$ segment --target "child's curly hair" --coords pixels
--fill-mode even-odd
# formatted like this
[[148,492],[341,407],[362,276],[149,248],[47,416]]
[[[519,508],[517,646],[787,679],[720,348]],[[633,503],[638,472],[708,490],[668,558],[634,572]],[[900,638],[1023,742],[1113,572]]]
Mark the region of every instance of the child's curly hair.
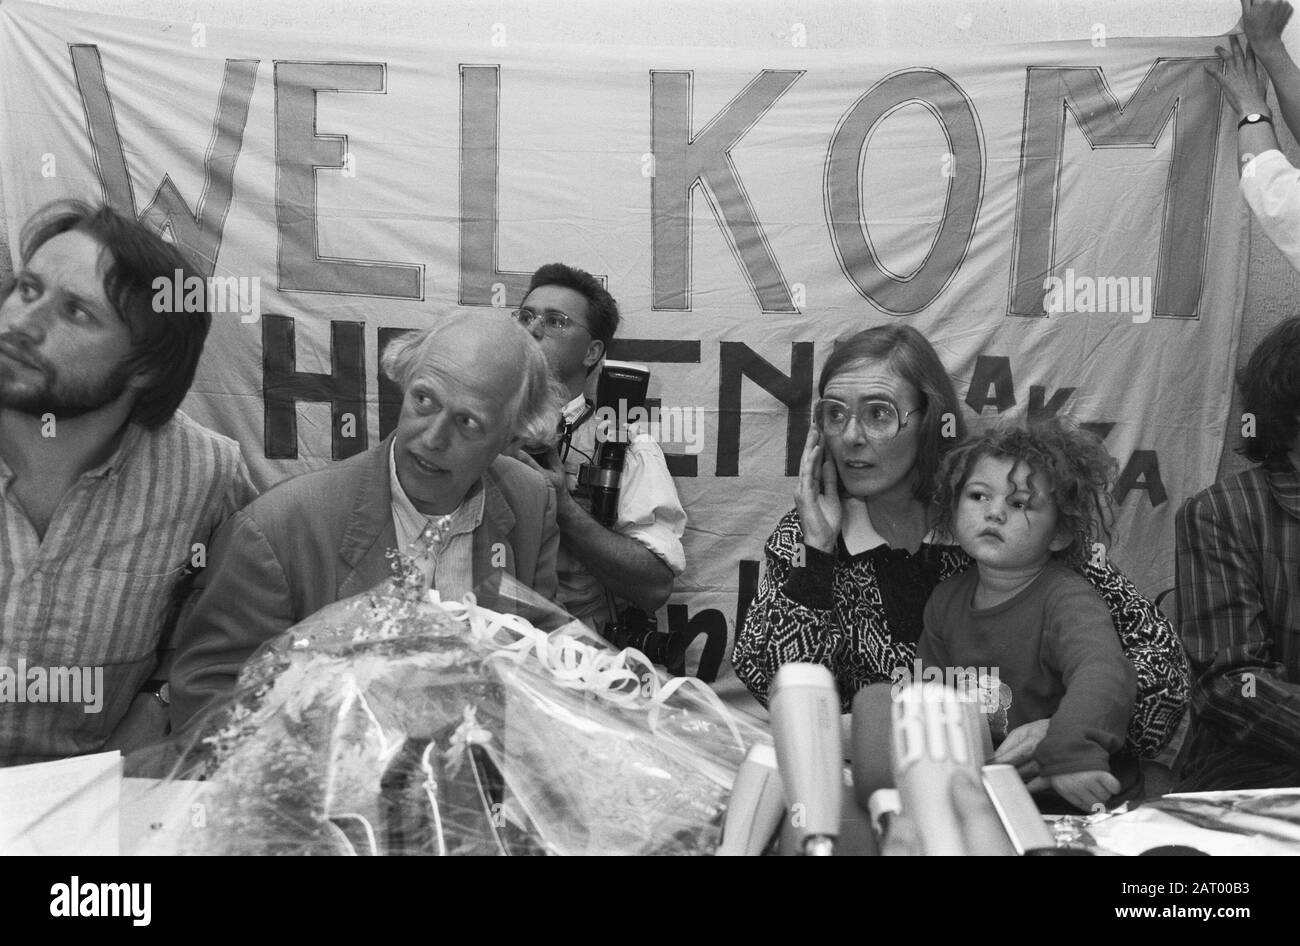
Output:
[[951,536],[956,504],[976,463],[983,457],[1006,458],[1025,463],[1036,477],[1034,484],[1039,490],[1046,488],[1057,509],[1058,527],[1070,534],[1071,544],[1056,554],[1071,564],[1081,564],[1088,559],[1093,542],[1109,542],[1114,516],[1109,488],[1119,467],[1099,438],[1066,419],[1051,417],[1029,421],[1025,427],[1004,424],[968,437],[944,456],[937,479],[935,501],[939,505],[937,528]]

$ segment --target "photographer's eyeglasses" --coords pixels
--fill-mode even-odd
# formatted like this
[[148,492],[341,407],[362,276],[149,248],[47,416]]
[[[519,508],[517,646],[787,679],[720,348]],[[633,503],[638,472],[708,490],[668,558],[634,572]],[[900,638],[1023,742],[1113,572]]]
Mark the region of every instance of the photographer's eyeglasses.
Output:
[[887,440],[896,437],[900,430],[907,426],[911,415],[922,412],[921,408],[910,410],[900,416],[898,409],[892,402],[881,399],[860,400],[856,412],[843,402],[832,398],[821,398],[814,404],[814,418],[818,427],[823,433],[833,436],[844,436],[848,430],[850,422],[856,422],[868,438],[876,440]]
[[511,311],[511,317],[527,328],[537,319],[541,319],[544,333],[549,336],[558,336],[566,332],[567,328],[570,324],[581,328],[591,336],[591,331],[580,322],[560,312],[551,310],[539,312],[529,308],[521,308]]

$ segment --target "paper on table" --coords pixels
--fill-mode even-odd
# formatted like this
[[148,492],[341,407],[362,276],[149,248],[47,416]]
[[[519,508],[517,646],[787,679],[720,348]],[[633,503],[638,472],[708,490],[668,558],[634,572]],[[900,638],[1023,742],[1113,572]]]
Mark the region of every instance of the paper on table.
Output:
[[125,778],[122,783],[121,812],[121,855],[177,855],[188,830],[206,827],[206,812],[202,792],[207,783],[195,781]]
[[115,751],[42,763],[0,768],[0,855],[72,855],[117,856],[119,849],[119,808],[122,779],[122,760],[120,752]]

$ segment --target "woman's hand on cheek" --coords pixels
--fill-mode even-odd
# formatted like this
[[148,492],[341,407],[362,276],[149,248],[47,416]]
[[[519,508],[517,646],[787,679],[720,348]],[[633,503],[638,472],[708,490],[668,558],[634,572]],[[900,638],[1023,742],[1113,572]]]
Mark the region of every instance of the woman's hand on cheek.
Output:
[[801,459],[799,479],[795,495],[796,507],[801,520],[805,544],[826,552],[832,552],[841,527],[842,511],[838,480],[833,459],[825,454],[823,437],[817,427],[813,426],[810,430]]

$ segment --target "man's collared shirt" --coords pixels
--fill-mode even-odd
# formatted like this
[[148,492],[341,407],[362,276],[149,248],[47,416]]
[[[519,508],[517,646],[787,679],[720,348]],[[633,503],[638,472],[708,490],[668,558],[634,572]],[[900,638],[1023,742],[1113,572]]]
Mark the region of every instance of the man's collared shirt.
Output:
[[1300,769],[1300,578],[1300,473],[1283,459],[1226,478],[1190,498],[1176,516],[1178,623],[1197,678],[1193,696],[1198,725],[1211,727],[1226,746]]
[[[474,590],[472,554],[473,550],[473,534],[482,522],[484,507],[484,480],[481,476],[472,493],[450,514],[451,520],[445,543],[441,549],[435,546],[418,554],[417,561],[425,575],[425,587],[435,587],[443,601],[460,601],[465,594]],[[389,450],[390,489],[392,500],[392,512],[399,550],[408,555],[420,551],[412,546],[428,524],[436,522],[443,517],[425,515],[416,509],[400,484],[395,465],[395,440]]]
[[[680,502],[662,451],[657,442],[645,432],[635,432],[625,455],[614,531],[639,542],[667,564],[675,577],[685,571],[685,556],[681,541],[686,523],[686,514]],[[586,569],[567,547],[562,537],[557,557],[558,603],[571,614],[598,630],[611,618],[605,589]],[[570,492],[576,491],[578,471],[582,464],[592,462],[596,446],[596,422],[589,413],[572,434],[564,467]],[[563,411],[567,425],[587,414],[585,399],[580,395],[567,403]]]
[[256,496],[237,443],[202,427],[181,413],[154,431],[130,424],[112,458],[81,476],[62,498],[42,538],[12,494],[15,473],[0,458],[0,765],[40,761],[101,750],[156,665],[161,639],[174,612],[174,591],[187,566],[202,561],[216,526]]

